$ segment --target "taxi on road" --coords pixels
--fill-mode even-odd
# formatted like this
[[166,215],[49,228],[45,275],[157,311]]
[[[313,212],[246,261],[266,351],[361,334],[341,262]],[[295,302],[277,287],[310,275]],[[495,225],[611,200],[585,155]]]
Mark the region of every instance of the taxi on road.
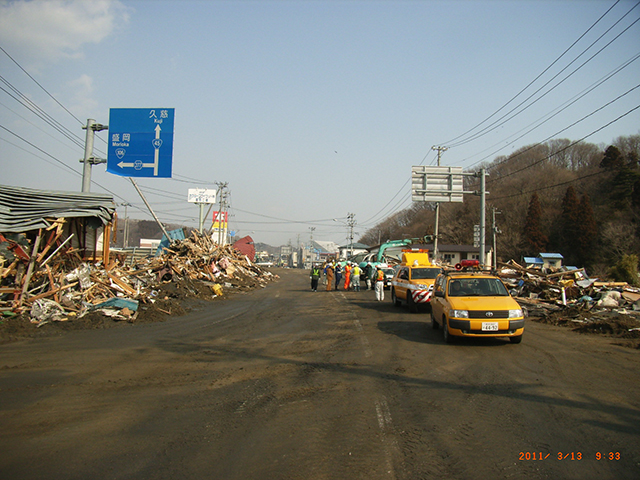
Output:
[[434,294],[431,304],[431,322],[434,329],[442,328],[445,342],[450,343],[457,337],[506,337],[513,343],[521,343],[525,322],[522,309],[512,297],[504,284],[499,277],[480,271],[456,272],[443,272],[435,281]]

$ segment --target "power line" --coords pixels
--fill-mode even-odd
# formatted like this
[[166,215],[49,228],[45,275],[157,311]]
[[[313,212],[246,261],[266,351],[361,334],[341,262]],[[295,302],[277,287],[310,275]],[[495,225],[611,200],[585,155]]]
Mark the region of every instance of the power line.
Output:
[[[500,162],[495,163],[491,166],[498,166],[508,161],[511,161],[519,156],[551,139],[556,136],[574,126],[590,117],[637,89],[640,88],[640,84],[639,84],[602,106],[573,123],[549,136],[543,140],[532,145],[512,156]],[[600,130],[600,128],[594,132],[590,133],[587,137]],[[615,121],[623,117],[618,117]],[[554,155],[561,152],[557,151]],[[622,116],[626,116],[629,112]],[[491,184],[491,180],[487,182]]]
[[[2,87],[1,89],[15,100],[68,139],[78,146],[84,149],[84,140],[57,120],[20,91],[6,79],[0,75],[0,80],[19,97],[17,98]],[[39,83],[12,57],[0,46],[1,50],[39,87],[57,104],[77,121],[84,125],[78,118]],[[106,156],[105,152],[101,151],[99,148],[94,149],[99,153]],[[107,141],[98,136],[102,140],[106,143]]]
[[[189,177],[173,173],[171,180],[176,182],[189,183],[197,184],[202,185],[212,185],[217,183],[214,181],[204,181],[201,179],[196,179]],[[175,177],[181,177],[179,178],[173,178]]]
[[470,142],[479,138],[503,125],[522,113],[554,90],[566,81],[612,44],[616,40],[639,21],[640,17],[584,62],[556,84],[533,101],[520,110],[515,113],[501,123],[498,123],[512,113],[541,91],[577,60],[608,32],[610,29],[595,41],[577,57],[564,68],[537,90],[516,106],[493,123],[483,129],[469,138],[450,145],[453,148]]
[[[409,178],[392,198],[375,214],[360,224],[363,226],[369,225],[373,223],[387,208],[395,199],[407,186],[410,182],[412,178]],[[425,155],[419,165],[422,165],[426,160],[429,155],[433,150],[429,150]],[[394,211],[395,205],[390,211]],[[388,216],[390,214],[381,215],[384,216]],[[401,202],[404,202],[404,199],[401,199]]]
[[[515,135],[519,133],[543,119],[545,119],[521,135],[505,145],[468,166],[472,167],[478,164],[496,154],[508,146],[514,143],[552,119],[600,86],[612,78],[634,62],[640,58],[640,52],[629,60],[614,70],[568,101],[556,109],[555,113],[551,114],[551,112],[540,118],[514,134]],[[502,143],[505,140],[502,140],[483,151],[488,150]],[[614,99],[614,101],[631,92],[627,91],[626,93]],[[567,129],[566,128],[552,135],[552,137]],[[541,145],[541,141],[533,146]],[[462,162],[467,160],[472,157],[469,157]],[[634,87],[633,90],[638,87]],[[610,101],[607,105],[611,103]],[[522,153],[521,151],[518,155]]]
[[82,175],[64,162],[60,160],[55,157],[19,135],[7,128],[0,124],[0,128],[1,128],[24,142],[37,150],[42,153],[46,155],[72,172],[80,176]]
[[[541,163],[579,143],[585,139],[595,134],[614,123],[635,111],[640,108],[640,105],[638,105],[599,128],[586,135],[579,140],[575,141],[551,154],[548,155],[543,158],[536,161],[531,164],[524,167],[518,170],[502,175],[498,178],[491,181],[495,182],[503,179],[530,168]],[[498,165],[503,164],[510,159],[504,161],[499,163]]]
[[42,120],[78,146],[83,147],[83,143],[81,139],[69,131],[41,108],[9,83],[0,75],[0,81],[9,87],[17,96],[17,97],[1,86],[0,90],[4,91],[6,94]]
[[77,121],[82,125],[85,123],[81,121],[63,105],[52,95],[23,68],[5,49],[0,46],[0,50],[10,59],[37,85],[52,99],[62,108]]
[[505,199],[512,198],[540,191],[547,190],[570,184],[578,181],[586,179],[591,177],[603,175],[600,171],[589,174],[570,180],[556,184],[544,187],[541,187],[534,189],[526,191],[520,191],[516,193],[510,195],[506,195],[498,197],[492,198],[492,200],[500,200]]
[[[247,211],[234,207],[230,207],[230,209],[240,212],[264,218],[274,219],[280,221],[272,223],[281,223],[288,224],[286,223],[295,224],[304,224],[324,226],[321,222],[332,222],[333,219],[307,220],[302,221],[298,220],[283,219],[283,218],[266,215]],[[346,217],[336,217],[339,219],[343,219]]]
[[620,0],[618,0],[576,40],[558,57],[546,68],[519,92],[493,113],[472,128],[452,139],[442,143],[448,145],[453,145],[455,141],[463,137],[476,129],[488,121],[510,104],[523,93],[557,63],[561,59],[583,38],[618,4]]

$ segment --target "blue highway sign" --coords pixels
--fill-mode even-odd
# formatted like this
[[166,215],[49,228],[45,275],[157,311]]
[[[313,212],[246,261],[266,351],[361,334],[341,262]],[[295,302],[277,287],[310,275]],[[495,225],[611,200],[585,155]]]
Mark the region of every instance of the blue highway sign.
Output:
[[174,108],[136,108],[134,109],[110,109],[109,122],[109,139],[107,161],[107,171],[117,175],[132,177],[145,177],[168,178],[172,177],[172,162],[174,119]]

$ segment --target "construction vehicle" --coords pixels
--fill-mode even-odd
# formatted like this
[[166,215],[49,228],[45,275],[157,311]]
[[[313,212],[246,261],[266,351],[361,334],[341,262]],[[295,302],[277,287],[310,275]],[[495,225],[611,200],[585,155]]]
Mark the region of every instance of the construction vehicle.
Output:
[[359,265],[362,269],[369,263],[374,267],[378,265],[388,265],[392,266],[398,264],[401,260],[402,250],[413,244],[425,243],[433,241],[430,237],[424,237],[422,238],[411,238],[399,240],[390,240],[380,245],[377,251],[367,254],[363,259],[359,261]]

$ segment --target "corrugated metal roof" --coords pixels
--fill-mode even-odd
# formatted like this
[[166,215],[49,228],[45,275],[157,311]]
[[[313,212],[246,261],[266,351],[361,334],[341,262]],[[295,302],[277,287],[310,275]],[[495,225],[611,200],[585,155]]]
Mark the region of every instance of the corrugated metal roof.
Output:
[[547,259],[562,259],[564,258],[562,254],[558,253],[540,253],[539,256],[540,258]]
[[97,217],[104,226],[112,221],[116,210],[116,206],[111,196],[93,193],[52,191],[0,185],[0,232],[9,232],[20,233],[47,227],[51,224],[50,220],[54,220],[58,218],[74,218]]
[[542,265],[544,263],[542,259],[537,257],[523,257],[525,263],[530,264],[538,264]]

